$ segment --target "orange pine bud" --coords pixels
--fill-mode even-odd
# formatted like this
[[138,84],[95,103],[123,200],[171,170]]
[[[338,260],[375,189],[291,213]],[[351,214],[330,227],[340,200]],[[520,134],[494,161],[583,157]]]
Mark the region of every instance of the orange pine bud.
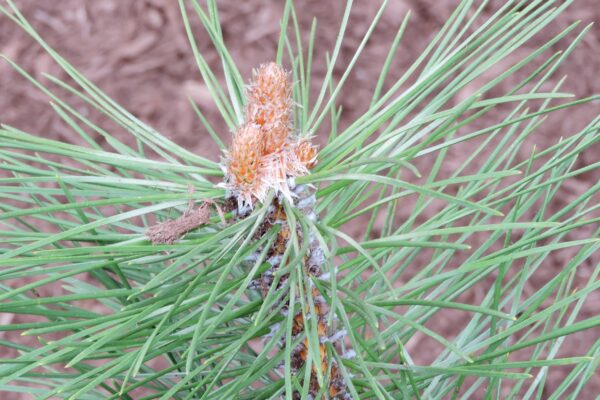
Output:
[[313,145],[307,140],[301,140],[297,145],[295,151],[296,155],[299,160],[305,167],[309,169],[314,167],[317,163],[317,147]]
[[232,188],[240,192],[242,196],[247,203],[251,203],[251,199],[252,195],[260,197],[261,171],[261,155],[264,147],[264,143],[259,126],[251,123],[246,123],[238,128],[233,136],[233,140],[230,151],[227,155],[227,168],[229,184]]
[[292,88],[288,73],[280,66],[274,63],[262,64],[253,74],[253,80],[248,89],[246,110],[247,120],[262,126],[265,143],[264,154],[270,154],[281,150],[291,132],[292,108]]

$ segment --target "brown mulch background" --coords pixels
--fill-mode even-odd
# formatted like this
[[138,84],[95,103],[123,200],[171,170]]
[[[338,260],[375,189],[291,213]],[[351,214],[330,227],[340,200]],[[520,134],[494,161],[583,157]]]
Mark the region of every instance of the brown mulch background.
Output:
[[[217,159],[218,148],[204,131],[186,98],[191,95],[226,141],[228,134],[197,70],[183,27],[177,0],[56,0],[16,0],[18,5],[45,40],[109,95],[132,113],[181,145],[212,159]],[[412,18],[391,71],[391,77],[398,77],[422,51],[456,6],[458,0],[392,0],[365,52],[364,61],[357,66],[347,85],[349,89],[339,98],[345,112],[342,122],[344,127],[367,107],[376,78],[394,34],[406,12],[412,9]],[[248,77],[253,67],[274,57],[283,2],[259,0],[219,0],[224,38],[244,77]],[[4,63],[0,63],[0,121],[31,133],[72,143],[83,143],[82,139],[67,128],[49,106],[46,97]],[[552,84],[565,75],[571,76],[561,89],[583,97],[600,92],[600,29],[594,26],[580,46],[554,76]],[[49,56],[24,33],[2,16],[0,20],[0,52],[14,60],[39,80],[45,72],[65,79],[65,74],[54,64]],[[324,53],[333,47],[344,6],[342,1],[297,1],[302,29],[308,31],[313,15],[319,23],[314,71],[317,78],[325,73]],[[536,136],[536,145],[543,148],[578,130],[598,114],[600,106],[597,102],[551,117]],[[600,0],[577,0],[552,26],[516,52],[507,65],[518,60],[576,20],[582,20],[582,27],[593,21],[600,22]],[[339,65],[346,65],[378,8],[379,1],[357,0]],[[560,202],[554,205],[557,210],[600,178],[597,171],[575,177],[563,187]],[[561,356],[581,355],[600,335],[596,329],[579,335],[576,340],[566,340]],[[537,281],[541,286],[567,262],[569,253],[557,253]],[[448,338],[455,333],[451,317],[441,316],[430,327]],[[218,66],[219,62],[208,37],[197,35],[198,44],[212,66]],[[583,153],[575,169],[599,161],[600,147],[596,146]],[[581,314],[585,318],[597,315],[600,295],[594,292]],[[569,369],[554,368],[545,393],[550,393]],[[586,389],[580,400],[594,399],[600,391],[600,375]],[[82,105],[79,109],[102,127],[114,128],[101,117]],[[469,152],[451,152],[457,166]],[[490,15],[502,1],[492,1],[483,14]],[[130,143],[128,133],[116,130],[114,135]],[[593,266],[591,261],[582,272],[582,282]],[[1,399],[30,398],[1,393]],[[491,114],[482,123],[495,123],[498,116]],[[16,335],[1,334],[0,339],[19,340]],[[565,48],[568,42],[563,41],[553,47],[554,51]],[[430,362],[430,356],[424,354],[415,361]],[[516,82],[504,82],[505,89]],[[473,294],[472,302],[483,294]],[[343,70],[341,66],[336,70],[338,77]],[[589,236],[590,229],[580,233]],[[357,225],[354,234],[362,228]],[[535,291],[535,286],[525,289]]]

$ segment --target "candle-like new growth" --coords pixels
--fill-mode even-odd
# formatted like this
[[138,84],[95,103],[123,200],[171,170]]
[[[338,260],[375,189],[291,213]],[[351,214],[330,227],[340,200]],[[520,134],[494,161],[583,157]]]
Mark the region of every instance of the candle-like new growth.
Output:
[[226,154],[226,186],[237,199],[239,205],[252,205],[257,200],[263,202],[270,189],[291,199],[291,193],[287,183],[288,178],[309,174],[307,170],[316,164],[317,150],[307,139],[300,139],[293,133],[292,120],[293,111],[292,86],[289,73],[275,63],[262,65],[253,72],[253,78],[247,90],[247,104],[245,110],[245,123],[235,130],[231,147]]
[[228,155],[228,162],[227,166],[228,174],[228,182],[231,188],[237,191],[237,195],[240,200],[248,204],[252,204],[252,195],[260,199],[265,198],[267,187],[262,181],[263,174],[262,157],[264,145],[263,135],[258,125],[251,123],[246,123],[238,128],[234,134],[232,144]]
[[292,131],[292,87],[289,75],[283,68],[274,63],[270,63],[262,65],[253,72],[253,79],[247,91],[247,98],[246,113],[247,121],[252,122],[260,126],[264,140],[264,155],[276,153],[283,150]]

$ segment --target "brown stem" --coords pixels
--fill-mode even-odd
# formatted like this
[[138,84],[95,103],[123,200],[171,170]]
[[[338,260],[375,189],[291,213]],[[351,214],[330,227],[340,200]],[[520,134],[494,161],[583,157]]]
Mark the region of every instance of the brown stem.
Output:
[[161,244],[171,244],[180,239],[190,231],[209,222],[210,218],[210,211],[208,203],[203,203],[198,207],[189,209],[182,215],[176,219],[163,222],[155,225],[151,227],[146,231],[146,235],[154,245]]
[[[317,330],[319,345],[320,362],[316,364],[320,367],[321,371],[317,371],[314,365],[310,376],[309,392],[315,399],[320,389],[316,374],[320,373],[325,377],[329,371],[329,379],[327,383],[327,389],[328,398],[339,400],[346,400],[351,398],[348,392],[346,383],[335,360],[328,358],[325,344],[332,337],[333,328],[328,325],[329,306],[317,288],[313,287],[305,290],[305,295],[311,296],[311,300],[314,305],[315,316],[317,320]],[[274,273],[281,267],[279,263],[286,249],[289,245],[290,229],[284,209],[276,198],[272,205],[272,212],[264,221],[265,229],[261,229],[263,235],[275,224],[281,225],[277,238],[268,253],[273,267],[264,273],[262,277],[253,286],[261,290],[262,295],[266,296],[274,281]],[[310,253],[306,256],[302,271],[308,277],[308,281],[321,277],[324,260],[322,249],[317,241],[313,240],[310,247]],[[291,367],[295,371],[300,371],[305,364],[309,353],[309,343],[306,338],[292,353]],[[302,310],[295,314],[292,329],[292,335],[295,339],[305,331],[305,323]],[[302,197],[309,199],[313,195],[306,190],[295,191],[300,198],[297,204],[302,204]],[[308,215],[314,212],[314,201],[300,211]],[[301,238],[304,234],[298,226],[297,236]],[[285,277],[279,281],[279,286],[284,285]]]

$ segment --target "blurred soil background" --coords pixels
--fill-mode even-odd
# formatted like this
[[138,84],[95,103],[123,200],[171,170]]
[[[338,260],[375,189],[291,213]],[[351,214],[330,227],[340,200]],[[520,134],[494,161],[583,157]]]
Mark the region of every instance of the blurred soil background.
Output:
[[[15,0],[18,6],[46,41],[98,86],[130,112],[179,144],[211,159],[218,159],[219,150],[204,130],[188,101],[188,95],[196,101],[213,126],[228,144],[229,133],[221,120],[197,69],[182,23],[177,0]],[[383,17],[338,102],[343,108],[342,127],[347,126],[368,107],[377,78],[391,42],[406,12],[412,10],[411,20],[391,69],[389,82],[400,76],[421,53],[457,5],[458,0],[391,0]],[[248,79],[254,66],[274,59],[283,2],[272,0],[218,0],[224,38],[244,77]],[[84,144],[83,140],[65,125],[49,106],[48,98],[3,61],[0,65],[0,121],[30,133],[71,143]],[[600,29],[595,25],[572,55],[545,87],[548,91],[565,75],[570,76],[560,90],[584,97],[600,92]],[[3,16],[0,20],[0,53],[12,59],[35,77],[47,83],[44,72],[68,81],[67,76],[35,42]],[[325,71],[325,52],[332,49],[344,8],[343,1],[299,0],[298,6],[301,28],[307,35],[313,16],[318,19],[313,92]],[[525,160],[534,146],[544,148],[584,127],[600,111],[600,105],[596,102],[550,117],[521,156]],[[600,23],[600,0],[577,0],[553,25],[515,52],[502,68],[514,64],[574,21],[581,20],[581,27],[595,21]],[[335,73],[339,78],[378,9],[379,1],[356,0],[351,20]],[[550,211],[557,211],[600,179],[597,171],[573,177],[563,185],[559,199]],[[534,292],[562,269],[573,252],[557,252],[530,282],[527,292]],[[449,339],[468,321],[465,315],[442,312],[427,325]],[[600,330],[590,330],[566,341],[559,356],[582,355],[600,336]],[[67,96],[84,115],[122,140],[132,144],[132,137],[81,102]],[[425,338],[417,338],[406,345],[416,363],[432,362],[439,350]],[[196,38],[210,65],[219,69],[219,62],[208,37],[195,20]],[[449,152],[448,174],[470,154],[471,143]],[[543,399],[558,386],[570,367],[551,369]],[[580,314],[581,319],[597,315],[600,304],[600,293],[593,293]],[[600,148],[596,145],[585,152],[576,163],[575,169],[599,161]],[[490,287],[483,284],[459,300],[478,304]],[[600,376],[596,376],[595,382],[589,384],[580,400],[595,399],[600,390]],[[475,124],[480,127],[498,123],[502,109],[491,112]],[[587,281],[598,257],[581,268],[577,279]],[[503,93],[519,81],[512,76],[493,91],[497,94]],[[0,339],[22,341],[18,332],[1,332]],[[502,1],[491,1],[482,14],[489,17]],[[19,321],[20,316],[0,314],[0,324]],[[588,227],[575,234],[573,238],[589,237],[593,227]],[[26,399],[30,396],[1,393],[1,399]],[[552,47],[552,51],[567,48],[569,40],[563,40]],[[363,225],[358,223],[349,229],[359,237]],[[409,214],[409,207],[400,207],[398,219]],[[40,294],[49,297],[54,289],[50,287]],[[317,135],[326,136],[329,127],[324,127]],[[467,96],[472,88],[467,87],[459,97]],[[522,77],[533,70],[533,66],[517,76]],[[427,168],[427,162],[420,162],[419,168]],[[430,346],[431,352],[422,351]],[[496,75],[491,71],[488,79]]]

